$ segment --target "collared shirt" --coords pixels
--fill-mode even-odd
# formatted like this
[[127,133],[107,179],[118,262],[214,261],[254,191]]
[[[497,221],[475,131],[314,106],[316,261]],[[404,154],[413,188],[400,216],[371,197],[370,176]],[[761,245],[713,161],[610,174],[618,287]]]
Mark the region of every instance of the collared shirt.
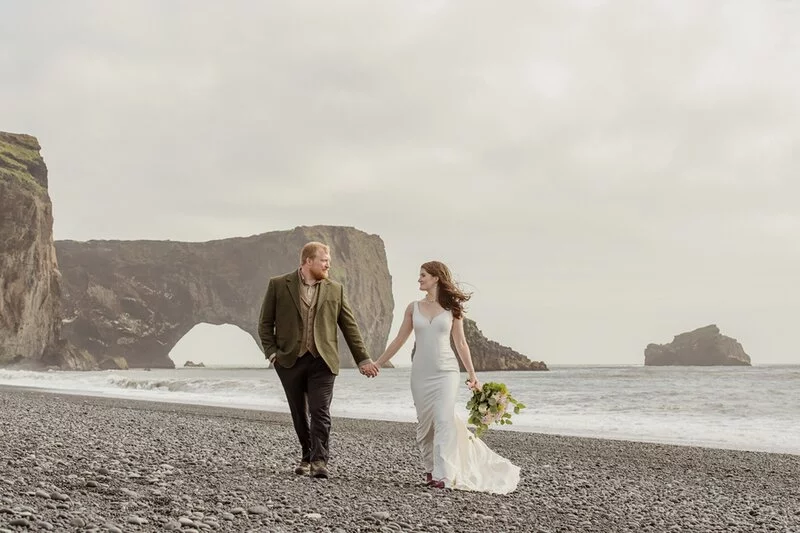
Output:
[[310,352],[315,357],[319,356],[314,338],[314,323],[317,309],[316,305],[318,298],[320,280],[315,280],[310,283],[304,278],[302,270],[299,268],[299,290],[303,331],[301,342],[301,356],[306,352]]

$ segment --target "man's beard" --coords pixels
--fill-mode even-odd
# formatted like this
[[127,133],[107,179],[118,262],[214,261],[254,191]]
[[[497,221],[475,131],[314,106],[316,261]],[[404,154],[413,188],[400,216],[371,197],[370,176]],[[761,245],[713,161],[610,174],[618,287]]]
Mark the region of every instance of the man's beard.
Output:
[[319,269],[311,269],[310,273],[314,277],[315,281],[320,281],[327,278],[328,276],[328,272],[327,270]]

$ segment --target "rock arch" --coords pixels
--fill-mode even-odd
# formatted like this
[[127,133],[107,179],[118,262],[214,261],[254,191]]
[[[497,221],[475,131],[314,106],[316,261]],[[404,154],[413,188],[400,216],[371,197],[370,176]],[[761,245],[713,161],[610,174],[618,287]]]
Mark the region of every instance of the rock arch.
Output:
[[[62,315],[62,335],[79,350],[85,350],[103,368],[130,367],[173,368],[174,364],[168,355],[173,346],[198,323],[235,325],[249,333],[258,345],[257,324],[260,308],[269,277],[298,268],[300,248],[309,240],[319,240],[332,246],[332,277],[345,285],[349,300],[358,302],[354,311],[371,354],[379,355],[385,347],[390,329],[394,304],[384,245],[380,237],[347,227],[316,226],[199,243],[167,241],[56,241],[55,245],[63,282]],[[343,367],[354,366],[346,345],[342,342],[341,356]]]

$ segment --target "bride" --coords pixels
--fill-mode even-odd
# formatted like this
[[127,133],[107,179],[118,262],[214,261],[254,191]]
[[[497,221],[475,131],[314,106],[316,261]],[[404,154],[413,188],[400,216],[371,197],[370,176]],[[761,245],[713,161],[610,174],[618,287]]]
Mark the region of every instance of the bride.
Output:
[[425,298],[411,303],[406,309],[403,322],[396,337],[376,362],[379,367],[391,359],[405,343],[413,330],[417,348],[412,361],[411,386],[418,422],[416,439],[426,473],[428,485],[438,488],[448,488],[505,494],[515,490],[520,478],[520,468],[494,452],[480,439],[473,437],[466,425],[454,412],[460,378],[458,362],[450,344],[451,333],[459,357],[468,373],[467,387],[480,387],[474,368],[463,325],[464,304],[470,297],[457,287],[447,266],[439,261],[423,263],[420,270],[419,289],[426,292]]

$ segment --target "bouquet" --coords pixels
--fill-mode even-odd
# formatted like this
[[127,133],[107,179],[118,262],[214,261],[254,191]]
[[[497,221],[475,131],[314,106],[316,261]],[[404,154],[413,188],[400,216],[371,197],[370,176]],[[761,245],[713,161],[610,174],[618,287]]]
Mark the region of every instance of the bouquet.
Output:
[[508,391],[505,384],[490,382],[479,388],[473,388],[473,397],[467,402],[466,407],[469,411],[468,423],[476,427],[475,434],[479,439],[491,424],[498,423],[502,425],[511,425],[511,413],[507,411],[509,404],[513,405],[514,414],[518,414],[525,405],[514,399]]

